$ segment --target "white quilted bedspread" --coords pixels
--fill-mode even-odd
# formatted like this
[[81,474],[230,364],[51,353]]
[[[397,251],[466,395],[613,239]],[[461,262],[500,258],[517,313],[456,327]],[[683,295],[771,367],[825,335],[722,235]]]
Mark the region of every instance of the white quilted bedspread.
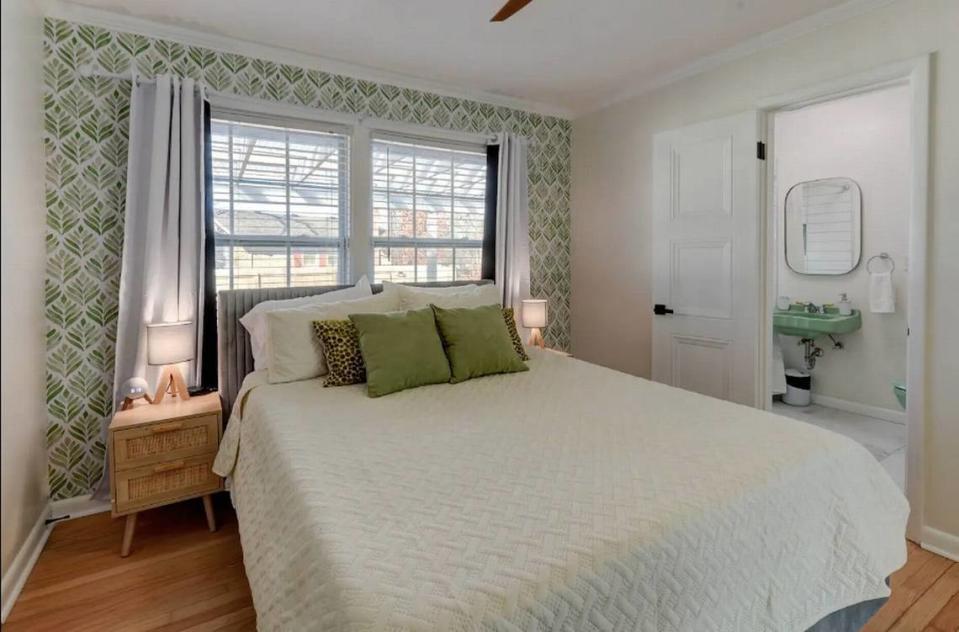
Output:
[[905,562],[904,530],[908,507],[897,487],[866,449],[839,435],[771,414],[660,385],[547,352],[534,353],[529,372],[411,390],[376,399],[366,397],[364,386],[323,389],[319,380],[265,386],[256,374],[248,377],[245,409],[231,419],[215,469],[232,477],[246,567],[261,630],[732,631],[803,631],[828,613],[860,601],[889,595],[884,579]]

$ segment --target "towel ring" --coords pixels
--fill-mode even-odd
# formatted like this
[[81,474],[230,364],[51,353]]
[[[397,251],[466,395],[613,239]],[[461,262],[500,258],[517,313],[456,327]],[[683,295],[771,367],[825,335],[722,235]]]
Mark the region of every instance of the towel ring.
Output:
[[866,265],[867,272],[871,273],[873,272],[870,267],[873,261],[877,259],[888,262],[890,266],[889,273],[893,272],[895,269],[895,262],[889,254],[885,252],[882,252],[869,258]]

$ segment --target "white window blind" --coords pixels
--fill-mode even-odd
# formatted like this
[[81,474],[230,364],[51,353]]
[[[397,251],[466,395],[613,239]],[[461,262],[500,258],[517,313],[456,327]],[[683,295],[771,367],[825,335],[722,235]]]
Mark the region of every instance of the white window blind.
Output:
[[278,118],[275,125],[255,122],[215,111],[212,126],[213,186],[217,289],[327,285],[345,283],[347,276],[347,250],[349,226],[349,135],[344,132],[304,129]]
[[433,281],[476,280],[481,278],[482,241],[484,228],[486,181],[486,155],[484,146],[436,142],[374,133],[372,140],[372,223],[373,275],[376,281],[414,282]]

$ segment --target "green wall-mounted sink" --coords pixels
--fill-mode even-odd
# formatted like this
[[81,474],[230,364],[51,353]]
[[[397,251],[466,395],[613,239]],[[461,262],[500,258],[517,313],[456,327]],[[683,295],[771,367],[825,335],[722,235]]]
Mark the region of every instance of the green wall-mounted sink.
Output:
[[775,333],[806,338],[815,338],[829,334],[835,335],[851,333],[860,329],[862,321],[860,310],[853,310],[851,315],[842,316],[838,312],[816,313],[807,313],[798,309],[792,309],[784,311],[775,311],[773,317],[773,324]]

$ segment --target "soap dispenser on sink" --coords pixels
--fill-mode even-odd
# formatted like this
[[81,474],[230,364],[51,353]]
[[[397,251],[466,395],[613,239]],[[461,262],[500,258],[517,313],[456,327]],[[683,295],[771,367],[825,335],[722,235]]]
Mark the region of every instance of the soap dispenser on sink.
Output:
[[839,314],[843,316],[847,316],[852,314],[852,306],[850,301],[848,300],[847,293],[840,293],[840,300],[838,306]]

